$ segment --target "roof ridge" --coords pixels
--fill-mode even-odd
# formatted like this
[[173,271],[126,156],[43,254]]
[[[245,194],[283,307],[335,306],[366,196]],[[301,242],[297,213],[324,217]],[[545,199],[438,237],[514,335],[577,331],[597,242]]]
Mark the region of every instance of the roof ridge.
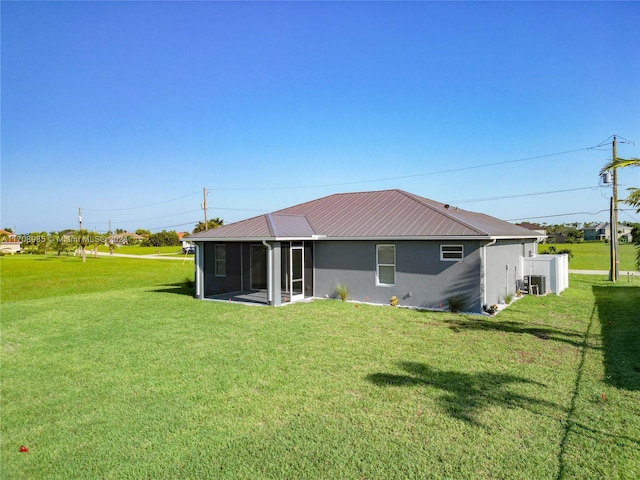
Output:
[[[439,203],[443,205],[445,209],[448,208],[447,204],[443,204],[439,202],[407,192],[403,190],[397,190],[398,192],[437,213],[442,215],[451,220],[480,234],[488,235],[489,233],[474,226],[454,216],[449,214],[447,211],[443,211],[437,208],[429,202]],[[471,214],[476,213],[463,210],[463,211]]]
[[273,220],[272,216],[274,212],[270,212],[263,215],[266,221],[268,229],[272,236],[276,237],[277,235],[275,223]]
[[386,189],[382,190],[365,191],[351,192],[343,192],[335,193],[318,198],[306,201],[300,203],[276,210],[270,213],[285,214],[289,213],[280,213],[286,210],[297,208],[310,203],[315,203],[319,201],[333,197],[344,196],[358,195],[367,194],[372,194],[386,192],[392,192],[394,191],[402,193],[404,191],[397,189]]

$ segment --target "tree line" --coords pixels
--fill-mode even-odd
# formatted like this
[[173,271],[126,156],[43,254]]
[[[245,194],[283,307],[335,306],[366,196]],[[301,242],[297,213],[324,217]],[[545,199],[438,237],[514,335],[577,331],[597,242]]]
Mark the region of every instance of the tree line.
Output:
[[[544,224],[540,225],[541,229],[544,228],[548,236],[560,236],[565,239],[564,243],[577,243],[584,240],[584,229],[598,225],[598,223],[589,223],[581,224],[577,222],[572,223],[552,224]],[[624,221],[618,225],[625,225],[631,227],[631,233],[634,243],[640,243],[640,223]]]
[[[96,249],[101,245],[107,245],[112,249],[123,243],[125,239],[129,243],[137,243],[143,246],[161,247],[166,246],[180,246],[182,241],[179,234],[174,230],[163,230],[159,232],[153,233],[145,229],[137,229],[134,233],[143,238],[138,240],[131,240],[125,236],[127,232],[123,229],[117,229],[113,232],[99,233],[84,229],[78,230],[69,229],[48,232],[44,231],[25,234],[15,234],[12,228],[4,228],[8,234],[3,234],[1,240],[8,241],[12,238],[21,243],[21,252],[42,254],[46,255],[51,253],[60,256],[64,253],[79,251],[84,255],[86,249]],[[217,218],[205,222],[199,222],[195,225],[191,233],[195,233],[224,225],[224,220]]]

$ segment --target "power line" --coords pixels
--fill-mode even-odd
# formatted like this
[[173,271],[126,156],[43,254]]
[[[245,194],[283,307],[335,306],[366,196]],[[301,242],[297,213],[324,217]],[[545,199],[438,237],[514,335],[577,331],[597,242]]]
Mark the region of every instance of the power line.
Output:
[[[538,216],[532,217],[534,216],[524,217],[504,220],[509,222],[536,219],[550,218],[574,215],[596,215],[605,212],[609,212],[609,209],[605,209],[594,212],[575,212],[558,214],[542,216]],[[626,211],[631,209],[619,209],[619,211]]]
[[160,227],[150,228],[147,230],[165,230],[163,229],[178,227],[188,225],[196,225],[201,221],[199,220],[193,220],[195,221],[185,223],[172,225]]
[[223,191],[256,191],[283,190],[302,189],[331,187],[362,184],[405,179],[436,175],[447,173],[451,173],[489,167],[515,163],[544,158],[591,150],[600,146],[593,147],[589,147],[548,154],[539,155],[530,157],[471,166],[414,174],[393,177],[389,177],[367,180],[354,181],[326,184],[295,186],[261,187],[216,187],[216,190]]
[[582,187],[576,188],[542,192],[520,194],[504,196],[488,197],[472,199],[456,200],[451,201],[447,203],[454,204],[471,203],[485,201],[498,200],[532,196],[543,195],[576,191],[583,190],[594,190],[605,187],[599,185],[591,187]]
[[208,211],[212,210],[212,209],[224,211],[243,211],[260,213],[261,212],[269,211],[269,209],[241,208],[223,207],[219,207],[215,206],[217,207],[208,207]]
[[629,218],[635,223],[636,223],[640,220],[638,218],[626,212],[633,211],[636,213],[640,213],[636,209],[635,211],[632,209],[619,209],[619,211],[624,212],[627,216]]
[[[606,145],[610,138],[595,146],[576,149],[553,153],[521,158],[517,159],[463,167],[407,175],[366,180],[299,186],[253,187],[216,187],[216,190],[223,191],[255,191],[286,190],[316,188],[330,187],[363,184],[405,179],[436,175],[509,164],[568,154],[595,149]],[[84,208],[85,210],[94,211],[103,211],[114,212],[131,210],[150,207],[168,203],[201,193],[196,191],[178,197],[149,204],[119,208]],[[216,209],[227,210],[263,211],[264,210],[221,208]],[[483,201],[483,199],[457,201],[457,203],[476,201]],[[496,197],[496,199],[505,198],[515,198],[513,197]],[[558,193],[561,191],[556,191],[551,193]],[[145,219],[138,221],[145,221]]]
[[160,219],[165,218],[181,215],[190,214],[198,211],[200,210],[195,210],[191,210],[178,213],[160,216],[142,219],[132,220],[126,220],[118,221],[120,220],[112,221],[112,223],[128,223],[141,222]]
[[87,222],[93,225],[106,225],[110,223],[113,224],[118,224],[135,223],[161,219],[166,218],[193,213],[199,210],[192,210],[171,214],[141,219],[127,220],[119,220],[109,219],[109,221],[99,220]]
[[[429,172],[367,180],[300,186],[252,187],[215,187],[219,191],[252,191],[285,190],[331,187],[372,183],[430,176],[509,164],[557,156],[584,151],[597,149],[609,143],[612,136],[595,146],[510,160],[441,170]],[[594,190],[602,186],[596,186],[543,192],[493,197],[458,200],[449,203],[467,203],[523,197],[575,191],[589,189]],[[103,211],[114,212],[131,210],[155,206],[164,204],[192,196],[201,193],[196,191],[182,196],[150,204],[120,208],[84,209],[91,211]],[[191,210],[186,212],[144,219],[120,221],[114,221],[114,223],[126,223],[141,222],[195,212]],[[216,210],[259,212],[263,212],[265,209],[234,208],[215,207]],[[196,222],[190,222],[183,224],[173,225],[159,228],[170,228],[176,226],[181,226]],[[210,209],[205,206],[205,214]],[[527,217],[530,218],[548,218],[544,217]],[[571,215],[570,213],[555,216]],[[588,212],[578,212],[585,214],[591,214]]]
[[168,203],[188,197],[196,194],[201,192],[194,192],[178,197],[150,204],[135,206],[119,208],[83,208],[84,210],[95,211],[122,211],[131,210],[155,206],[163,204]]
[[[550,191],[501,196],[470,199],[456,200],[448,202],[454,204],[471,203],[485,201],[500,200],[523,197],[544,195],[569,192],[583,190],[595,190],[601,188],[607,188],[602,185],[598,185],[590,187],[582,187],[571,189],[566,189]],[[194,213],[199,210],[191,210],[183,212],[156,217],[133,220],[112,221],[112,223],[122,224],[129,223],[137,223],[180,215]],[[596,212],[578,212],[545,216],[533,217],[528,217],[506,220],[509,221],[544,218],[577,214],[586,214],[595,215],[607,210],[603,210]],[[258,213],[263,213],[269,209],[236,208],[228,207],[214,207],[218,211],[244,211]],[[188,223],[173,225],[162,227],[157,227],[157,229],[169,228],[175,226],[182,226],[190,224],[197,224],[199,221],[188,222]],[[106,224],[106,222],[91,222],[91,225],[99,225]]]
[[[165,218],[173,217],[181,215],[190,214],[201,211],[199,210],[195,210],[191,210],[177,213],[149,218],[129,220],[118,220],[110,219],[110,222],[118,225],[125,224],[137,223]],[[215,207],[215,210],[232,211],[246,211],[251,212],[262,213],[266,211],[265,209],[234,208]],[[109,221],[99,220],[101,221],[96,221],[88,222],[92,225],[96,226],[103,225],[107,225]],[[208,211],[214,209],[213,208],[207,208]]]

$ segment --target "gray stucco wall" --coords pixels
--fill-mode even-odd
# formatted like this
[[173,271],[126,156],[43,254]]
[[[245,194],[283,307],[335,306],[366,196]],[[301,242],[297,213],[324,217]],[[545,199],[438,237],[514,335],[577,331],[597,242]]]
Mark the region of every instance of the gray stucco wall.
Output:
[[523,272],[518,271],[520,262],[520,256],[526,257],[536,254],[536,245],[534,240],[498,240],[495,244],[486,247],[486,304],[494,304],[502,302],[507,293],[514,294],[516,290],[516,280],[522,279]]
[[[536,244],[534,240],[499,240],[495,244],[486,247],[484,260],[486,273],[484,280],[485,294],[483,299],[482,282],[483,247],[487,241],[453,241],[449,242],[433,241],[317,241],[312,250],[310,242],[306,242],[305,259],[305,296],[335,297],[337,284],[346,285],[350,300],[382,304],[388,304],[391,297],[395,295],[399,300],[400,305],[425,308],[447,308],[447,300],[454,295],[462,295],[469,301],[466,311],[481,312],[483,303],[490,304],[502,302],[506,293],[515,293],[516,279],[522,279],[523,272],[518,271],[521,256],[535,255]],[[216,242],[202,242],[200,252],[203,257],[204,296],[250,288],[250,244],[227,243],[227,276],[215,277],[214,247]],[[376,245],[395,245],[395,286],[376,285]],[[440,259],[440,245],[463,245],[465,257],[459,261],[444,261]],[[275,247],[274,281],[279,287],[280,249]]]
[[[447,299],[454,295],[464,295],[469,305],[466,311],[482,312],[482,300],[480,286],[481,258],[480,242],[476,241],[454,241],[450,242],[428,241],[397,241],[393,242],[353,241],[328,241],[315,243],[315,295],[319,297],[335,297],[337,284],[346,285],[350,300],[384,304],[388,304],[390,299],[394,295],[398,298],[400,305],[427,308],[447,308]],[[376,286],[376,248],[377,244],[392,244],[396,246],[396,280],[394,286]],[[440,261],[440,245],[441,245],[464,245],[464,258],[460,261]]]

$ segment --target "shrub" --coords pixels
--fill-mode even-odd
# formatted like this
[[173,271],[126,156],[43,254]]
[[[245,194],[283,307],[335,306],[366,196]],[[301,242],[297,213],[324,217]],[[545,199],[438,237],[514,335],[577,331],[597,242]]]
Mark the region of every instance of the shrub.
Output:
[[343,301],[346,301],[348,296],[347,287],[343,285],[339,284],[338,284],[336,288],[336,293],[339,298]]
[[504,300],[505,304],[507,304],[507,305],[511,303],[513,299],[514,295],[513,293],[509,292],[505,295]]
[[572,250],[564,248],[566,249],[559,250],[557,253],[560,254],[567,254],[570,260],[573,256]]
[[494,304],[492,305],[484,305],[483,308],[485,312],[491,315],[495,315],[498,311],[498,305]]
[[143,241],[143,246],[153,246],[157,247],[164,246],[179,246],[181,242],[176,232],[174,231],[164,231],[156,233],[150,235],[147,239]]
[[559,250],[557,250],[553,245],[549,246],[547,250],[546,250],[539,253],[543,255],[552,254],[567,254],[570,260],[573,256],[571,249],[566,248]]
[[452,313],[462,312],[467,306],[467,302],[464,296],[460,295],[455,295],[447,298],[449,309]]

